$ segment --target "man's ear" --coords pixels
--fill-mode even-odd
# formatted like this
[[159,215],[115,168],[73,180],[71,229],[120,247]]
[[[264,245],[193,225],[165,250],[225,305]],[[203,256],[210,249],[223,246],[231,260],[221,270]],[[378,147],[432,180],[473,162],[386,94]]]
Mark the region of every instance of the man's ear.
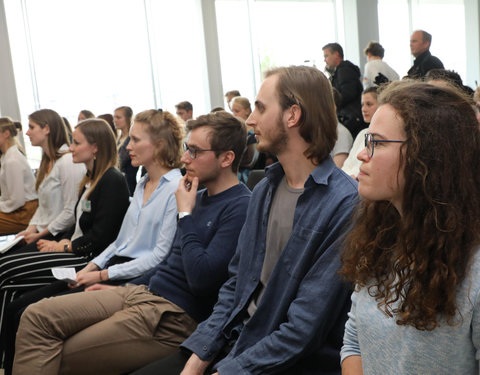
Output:
[[223,168],[230,167],[233,162],[235,159],[235,153],[231,150],[223,152],[220,156],[221,160],[221,165]]
[[301,107],[297,104],[293,104],[287,111],[287,127],[290,128],[297,126],[300,120],[302,115],[302,111]]

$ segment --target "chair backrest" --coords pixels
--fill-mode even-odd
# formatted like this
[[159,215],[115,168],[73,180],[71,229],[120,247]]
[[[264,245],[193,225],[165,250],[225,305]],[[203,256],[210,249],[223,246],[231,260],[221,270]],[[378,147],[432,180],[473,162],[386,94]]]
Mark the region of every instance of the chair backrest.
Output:
[[252,191],[256,184],[265,177],[265,170],[263,169],[260,169],[256,170],[252,170],[249,175],[246,184],[247,187]]

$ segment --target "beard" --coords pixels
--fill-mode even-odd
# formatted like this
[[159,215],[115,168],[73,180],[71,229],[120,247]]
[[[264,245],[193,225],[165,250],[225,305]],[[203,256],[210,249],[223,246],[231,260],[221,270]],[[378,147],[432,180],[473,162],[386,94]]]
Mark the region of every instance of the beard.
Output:
[[261,135],[262,138],[261,143],[257,143],[257,150],[260,152],[271,153],[275,155],[278,155],[283,152],[286,148],[288,140],[288,135],[282,120],[281,116],[279,116],[276,122],[276,125],[274,129],[266,132],[266,133]]

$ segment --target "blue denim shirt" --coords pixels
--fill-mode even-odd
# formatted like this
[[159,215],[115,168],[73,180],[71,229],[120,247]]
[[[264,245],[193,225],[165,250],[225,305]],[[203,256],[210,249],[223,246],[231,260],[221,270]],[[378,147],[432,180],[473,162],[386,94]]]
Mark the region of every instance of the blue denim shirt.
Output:
[[215,365],[221,375],[234,374],[263,374],[293,371],[297,373],[340,374],[339,350],[342,344],[343,331],[350,305],[350,288],[342,282],[337,273],[340,266],[340,245],[350,220],[352,211],[357,201],[357,183],[335,166],[330,157],[314,170],[306,181],[304,193],[299,197],[295,211],[292,233],[274,269],[255,313],[244,325],[243,321],[248,317],[246,310],[254,292],[258,288],[265,254],[267,225],[271,200],[284,173],[280,164],[275,164],[266,171],[266,177],[256,187],[251,198],[245,223],[239,238],[236,253],[229,266],[230,278],[221,288],[218,301],[213,312],[182,345],[205,360],[213,360],[230,340],[237,340],[228,356]]

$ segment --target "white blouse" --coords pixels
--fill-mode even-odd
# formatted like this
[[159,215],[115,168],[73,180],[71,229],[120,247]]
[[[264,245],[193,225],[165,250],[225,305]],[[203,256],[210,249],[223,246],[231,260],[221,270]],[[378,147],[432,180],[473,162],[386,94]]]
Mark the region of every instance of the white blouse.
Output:
[[78,202],[76,212],[76,222],[75,229],[74,233],[71,238],[71,242],[78,238],[83,236],[83,232],[80,226],[80,218],[84,211],[90,212],[91,208],[90,203],[90,201],[86,199],[86,196],[88,192],[91,185],[91,183],[90,182],[85,185],[85,189],[81,197]]
[[79,185],[86,172],[86,166],[82,163],[75,164],[72,160],[72,155],[68,152],[68,146],[64,145],[60,148],[60,152],[65,152],[65,154],[55,161],[49,174],[47,174],[38,189],[38,195],[39,205],[35,213],[30,222],[30,225],[36,225],[38,232],[42,232],[46,227],[53,236],[70,228],[75,223],[74,210],[75,205],[78,199],[79,191]]
[[19,150],[17,146],[13,144],[0,158],[0,189],[1,193],[0,198],[0,211],[4,213],[10,213],[24,206],[26,202],[37,199],[37,195],[35,191],[35,179],[31,169],[24,155]]

